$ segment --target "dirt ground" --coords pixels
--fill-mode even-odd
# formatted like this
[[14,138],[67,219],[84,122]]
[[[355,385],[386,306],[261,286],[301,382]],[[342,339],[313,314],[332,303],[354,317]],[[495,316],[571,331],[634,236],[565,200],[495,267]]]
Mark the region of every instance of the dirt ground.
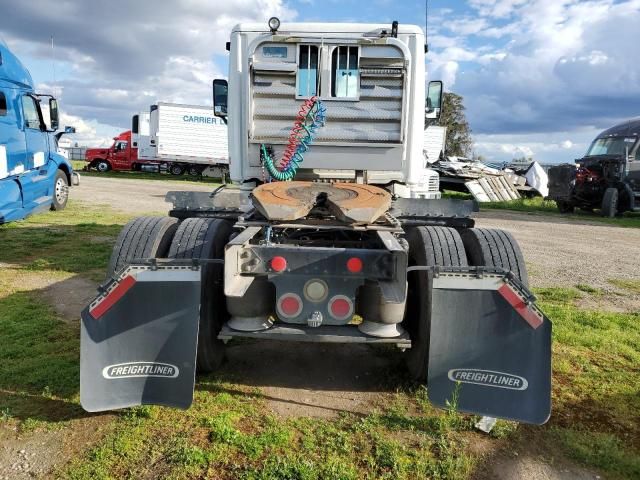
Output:
[[172,205],[164,201],[165,196],[168,191],[177,190],[202,191],[212,191],[214,186],[206,184],[188,183],[173,181],[155,181],[128,179],[121,180],[117,178],[92,176],[83,175],[80,186],[72,188],[70,195],[73,200],[102,205],[107,205],[116,210],[126,213],[160,213],[169,211]]
[[[335,417],[342,412],[363,413],[383,404],[394,387],[388,383],[401,358],[400,353],[376,349],[362,345],[307,345],[302,349],[297,343],[254,343],[230,344],[223,372],[237,383],[259,387],[272,411],[282,417],[302,416]],[[625,310],[640,310],[639,295],[615,295],[616,290],[607,280],[637,278],[640,254],[640,229],[627,229],[596,223],[578,223],[560,218],[487,210],[478,215],[477,226],[503,228],[512,232],[522,246],[534,286],[572,286],[584,284],[611,292],[601,307]],[[63,430],[36,434],[0,436],[0,478],[46,477],[58,457],[71,458],[70,445],[88,441],[81,432],[90,432],[103,423],[88,417]],[[164,212],[171,207],[163,200],[167,190],[186,190],[210,191],[213,187],[165,181],[122,180],[84,176],[81,185],[72,189],[71,195],[74,200],[103,205],[128,213]],[[517,479],[597,479],[598,475],[565,462],[558,462],[548,453],[524,445],[487,453],[488,462],[476,473],[476,478]],[[68,321],[78,322],[81,309],[94,293],[95,285],[79,276],[53,285],[38,285],[59,314]]]

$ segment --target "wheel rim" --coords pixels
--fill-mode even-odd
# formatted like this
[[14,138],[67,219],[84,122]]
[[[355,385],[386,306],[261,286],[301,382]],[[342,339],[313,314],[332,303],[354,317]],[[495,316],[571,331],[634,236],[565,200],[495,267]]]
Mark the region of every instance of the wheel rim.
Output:
[[175,175],[180,175],[178,174],[182,173],[182,169],[179,167],[175,166],[171,168],[171,173]]
[[68,195],[68,187],[66,183],[62,178],[57,178],[55,185],[55,197],[58,204],[63,204],[66,202]]
[[106,172],[108,168],[107,164],[104,162],[99,162],[97,166],[98,171],[102,172]]

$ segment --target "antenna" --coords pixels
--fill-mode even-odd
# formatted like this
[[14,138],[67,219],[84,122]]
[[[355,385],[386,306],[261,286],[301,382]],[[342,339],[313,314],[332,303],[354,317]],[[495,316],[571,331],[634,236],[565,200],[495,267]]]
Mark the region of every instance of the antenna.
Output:
[[55,36],[51,35],[51,54],[52,70],[53,84],[52,88],[52,92],[55,97],[56,94],[56,79],[55,60],[54,41],[54,37]]
[[428,40],[428,0],[425,0],[425,53],[429,53]]

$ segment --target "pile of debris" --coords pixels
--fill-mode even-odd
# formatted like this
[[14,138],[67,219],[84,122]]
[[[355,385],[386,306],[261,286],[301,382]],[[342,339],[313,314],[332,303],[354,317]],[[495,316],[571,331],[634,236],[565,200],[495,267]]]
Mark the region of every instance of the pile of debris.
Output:
[[441,189],[451,190],[471,193],[478,202],[497,202],[514,200],[526,196],[548,195],[547,183],[548,179],[545,171],[537,162],[533,162],[525,169],[517,169],[504,166],[500,169],[489,166],[484,163],[461,157],[447,157],[428,166],[439,173]]

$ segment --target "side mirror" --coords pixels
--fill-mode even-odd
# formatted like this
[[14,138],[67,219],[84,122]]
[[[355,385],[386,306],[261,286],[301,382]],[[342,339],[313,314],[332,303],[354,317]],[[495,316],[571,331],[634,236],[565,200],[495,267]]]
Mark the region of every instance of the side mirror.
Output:
[[225,118],[227,115],[228,85],[227,81],[223,79],[214,79],[213,82],[213,95],[214,115],[216,116]]
[[52,131],[56,131],[59,126],[59,114],[57,100],[54,98],[49,98],[49,107],[50,123],[50,127]]
[[76,128],[72,126],[65,126],[64,133],[67,134],[75,134],[76,132]]
[[426,102],[426,119],[439,119],[441,111],[442,103],[443,89],[443,85],[442,81],[431,81],[428,85],[427,97]]

